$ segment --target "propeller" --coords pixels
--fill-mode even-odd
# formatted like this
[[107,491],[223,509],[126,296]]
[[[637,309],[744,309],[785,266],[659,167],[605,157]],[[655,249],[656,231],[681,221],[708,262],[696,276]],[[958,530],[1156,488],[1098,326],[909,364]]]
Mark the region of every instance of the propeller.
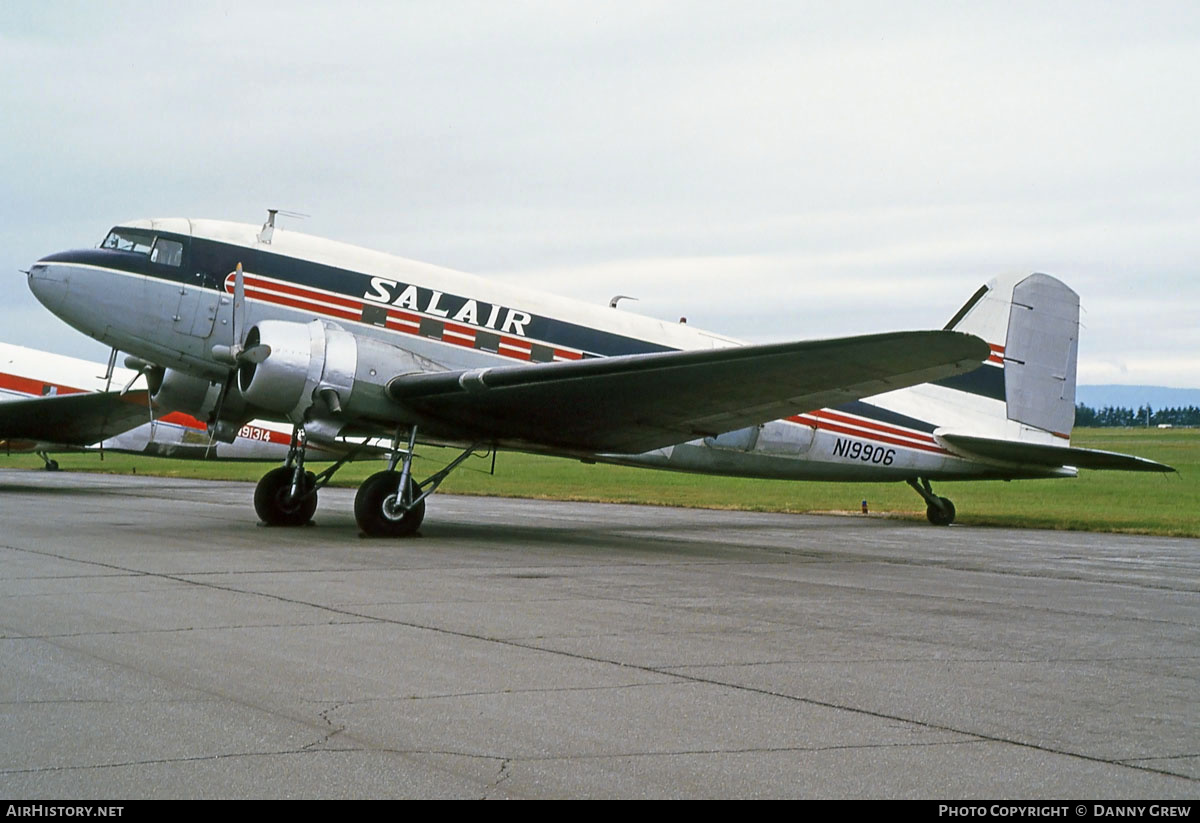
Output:
[[245,312],[245,283],[242,263],[238,261],[234,273],[234,292],[231,335],[232,341],[230,345],[217,344],[212,347],[211,351],[214,358],[234,368],[246,363],[257,365],[269,357],[271,350],[268,345],[259,343],[246,347]]
[[119,393],[122,397],[127,394],[139,378],[144,377],[147,385],[147,401],[151,429],[150,434],[151,441],[155,438],[157,429],[153,396],[161,385],[164,374],[163,368],[157,365],[133,356],[125,358],[125,367],[135,369],[135,374],[124,386]]
[[209,425],[209,442],[206,457],[210,454],[214,446],[226,399],[233,386],[238,370],[244,367],[253,368],[267,359],[271,353],[271,346],[260,343],[256,330],[252,341],[247,345],[249,333],[245,326],[245,278],[242,264],[239,260],[233,273],[234,281],[230,345],[216,344],[210,349],[214,359],[231,367]]

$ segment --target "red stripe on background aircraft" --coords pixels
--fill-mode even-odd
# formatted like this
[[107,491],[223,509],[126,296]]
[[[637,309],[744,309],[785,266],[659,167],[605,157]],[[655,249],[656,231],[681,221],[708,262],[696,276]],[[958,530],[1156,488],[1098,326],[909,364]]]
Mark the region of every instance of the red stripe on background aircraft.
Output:
[[[998,279],[980,288],[943,329],[751,346],[693,327],[575,301],[277,228],[273,211],[264,226],[191,219],[138,220],[114,227],[98,248],[54,253],[37,262],[29,272],[29,287],[47,308],[81,331],[132,355],[125,363],[146,374],[155,404],[203,419],[212,437],[227,443],[253,417],[287,421],[294,429],[285,465],[266,473],[255,491],[255,509],[265,523],[294,526],[309,521],[320,489],[341,463],[315,476],[304,468],[309,445],[333,445],[348,437],[390,437],[389,467],[364,481],[354,502],[357,523],[370,536],[405,536],[420,527],[427,499],[453,469],[477,449],[515,449],[575,458],[693,472],[803,480],[906,481],[920,494],[935,525],[954,521],[954,504],[932,492],[931,480],[1075,476],[1077,467],[1169,471],[1170,467],[1131,456],[1072,447],[1079,297],[1057,279],[1041,273]],[[411,469],[417,443],[459,446],[463,452],[440,471],[418,482]]]
[[[59,467],[49,454],[93,449],[170,458],[264,461],[284,461],[291,445],[291,426],[257,419],[243,425],[231,443],[216,442],[209,436],[205,423],[181,411],[156,413],[146,390],[132,390],[139,372],[117,367],[106,377],[103,364],[0,342],[0,451],[7,453],[37,453],[49,470]],[[329,456],[336,458],[346,451],[341,448]]]

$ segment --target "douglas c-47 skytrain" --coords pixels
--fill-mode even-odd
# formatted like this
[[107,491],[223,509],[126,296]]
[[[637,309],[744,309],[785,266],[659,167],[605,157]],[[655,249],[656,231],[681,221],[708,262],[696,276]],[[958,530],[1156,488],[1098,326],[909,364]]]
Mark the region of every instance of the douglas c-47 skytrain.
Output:
[[[948,525],[956,515],[951,501],[934,493],[930,481],[1075,476],[1077,467],[1165,471],[1170,467],[1135,457],[1072,447],[1079,297],[1061,282],[1043,273],[990,282],[975,293],[943,329],[751,346],[699,329],[496,283],[482,278],[277,228],[272,215],[264,226],[186,219],[137,220],[114,227],[98,248],[54,253],[37,262],[27,275],[32,292],[58,317],[105,344],[132,354],[125,364],[145,372],[156,408],[195,415],[217,440],[228,442],[252,418],[290,421],[293,442],[284,465],[263,476],[253,497],[258,516],[271,525],[308,523],[322,488],[342,462],[316,475],[304,469],[307,447],[382,437],[390,439],[388,468],[364,480],[355,499],[355,515],[362,532],[374,536],[410,536],[422,522],[427,498],[463,459],[478,450],[508,449],[681,471],[802,480],[905,481],[926,501],[929,521]],[[413,476],[413,453],[418,442],[457,446],[462,454],[427,479]]]

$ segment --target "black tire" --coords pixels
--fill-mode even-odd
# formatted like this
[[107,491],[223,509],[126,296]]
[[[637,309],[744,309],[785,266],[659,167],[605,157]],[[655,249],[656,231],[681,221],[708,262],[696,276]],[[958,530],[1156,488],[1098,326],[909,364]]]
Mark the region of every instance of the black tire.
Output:
[[[355,518],[362,532],[369,537],[406,537],[415,534],[422,523],[425,511],[424,499],[410,510],[397,516],[390,512],[400,483],[401,473],[397,471],[381,471],[367,478],[360,486],[355,499]],[[414,498],[419,492],[419,487],[410,475],[409,489]]]
[[[255,510],[262,523],[273,526],[303,526],[311,520],[317,506],[317,496],[315,492],[302,497],[298,501],[292,500],[290,495],[294,469],[286,467],[280,467],[270,471],[261,478],[255,490],[254,499]],[[305,472],[302,494],[311,491],[315,484],[315,475],[311,472]]]
[[947,526],[954,522],[956,514],[955,508],[951,500],[945,497],[939,497],[942,507],[932,504],[927,507],[927,518],[931,524],[939,526]]
[[60,471],[60,466],[57,460],[50,459],[46,462],[43,468],[47,471]]

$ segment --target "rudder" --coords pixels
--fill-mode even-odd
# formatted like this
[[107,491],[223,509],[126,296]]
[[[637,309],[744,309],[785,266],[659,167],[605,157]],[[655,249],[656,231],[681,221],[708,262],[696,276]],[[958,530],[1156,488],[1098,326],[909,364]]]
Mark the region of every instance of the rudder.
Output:
[[1004,395],[1007,419],[1062,436],[1068,437],[1074,422],[1079,312],[1079,297],[1074,291],[1052,276],[1037,273],[1013,278],[996,278],[980,289],[956,314],[945,328],[975,334],[987,341],[992,348],[991,362],[1001,365],[1004,371]]

